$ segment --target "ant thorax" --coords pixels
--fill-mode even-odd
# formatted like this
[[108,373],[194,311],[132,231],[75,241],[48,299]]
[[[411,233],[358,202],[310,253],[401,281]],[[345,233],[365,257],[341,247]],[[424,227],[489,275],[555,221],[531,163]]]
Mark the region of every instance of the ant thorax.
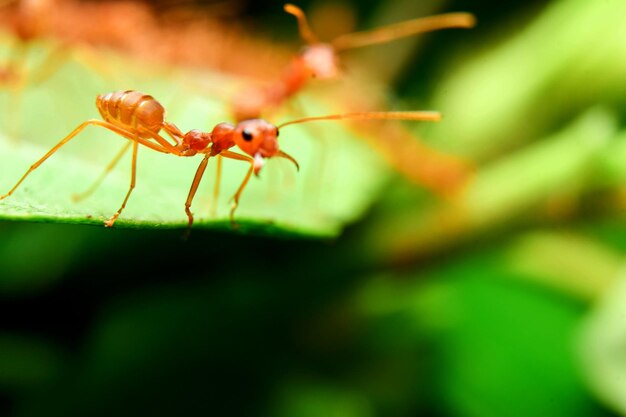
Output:
[[213,129],[210,135],[211,147],[211,155],[217,155],[224,150],[227,150],[235,146],[235,141],[233,137],[233,133],[235,129],[235,126],[229,123],[218,123]]
[[336,78],[339,74],[339,61],[335,50],[330,44],[320,43],[305,47],[302,51],[300,55],[306,66],[311,72],[314,77],[321,79],[329,79]]

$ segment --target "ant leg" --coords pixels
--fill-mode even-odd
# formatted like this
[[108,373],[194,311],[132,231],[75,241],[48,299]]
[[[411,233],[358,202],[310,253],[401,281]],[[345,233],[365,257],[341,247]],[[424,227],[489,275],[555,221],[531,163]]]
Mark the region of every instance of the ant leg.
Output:
[[211,155],[207,153],[203,159],[198,167],[191,186],[187,199],[185,203],[185,211],[188,217],[188,234],[191,229],[194,220],[193,215],[190,210],[191,205],[196,192],[204,173]]
[[72,197],[74,201],[79,201],[84,199],[92,194],[102,182],[108,173],[116,166],[119,161],[129,148],[132,142],[127,142],[121,150],[109,164],[106,168],[94,183],[85,191],[81,193],[74,194]]
[[16,143],[20,141],[22,134],[22,102],[24,86],[22,80],[18,79],[15,83],[11,85],[9,95],[9,108],[7,109],[8,121],[8,133],[12,141]]
[[95,120],[91,120],[83,123],[77,127],[77,128],[64,138],[46,154],[28,169],[26,173],[22,177],[13,187],[9,192],[1,196],[0,195],[0,200],[1,200],[13,194],[13,193],[29,174],[37,168],[47,159],[59,149],[73,138],[79,133],[86,127],[90,124],[94,124]]
[[250,167],[240,186],[235,194],[232,199],[233,203],[231,207],[230,216],[231,225],[234,227],[236,226],[234,219],[234,214],[237,207],[238,207],[239,199],[253,172],[254,168],[254,161],[252,158],[229,151],[222,151],[221,154],[223,157],[238,160],[244,161],[250,163]]
[[119,216],[125,207],[130,196],[132,192],[135,187],[136,179],[136,163],[137,159],[138,143],[137,141],[133,141],[133,154],[132,158],[131,179],[130,187],[122,204],[118,211],[114,214],[111,218],[104,222],[105,227],[112,227]]
[[8,132],[12,138],[17,141],[20,135],[21,115],[21,103],[23,96],[23,91],[25,88],[25,61],[29,46],[29,43],[24,41],[18,41],[14,48],[8,65],[4,68],[2,77],[9,90],[9,109],[7,110],[8,120]]
[[171,123],[164,121],[163,124],[163,130],[173,139],[176,144],[176,146],[180,145],[182,143],[182,139],[184,135],[177,126],[172,123]]
[[51,51],[49,53],[38,66],[37,72],[32,73],[29,79],[28,85],[35,86],[45,81],[54,75],[54,73],[58,71],[61,66],[67,62],[70,50],[68,44],[62,44],[57,46]]
[[86,127],[90,125],[94,125],[106,128],[136,143],[140,143],[154,150],[164,153],[168,153],[167,150],[145,139],[137,137],[131,133],[107,122],[95,119],[91,119],[81,124],[76,128],[29,168],[17,183],[11,188],[9,192],[1,196],[0,197],[1,201],[12,194],[26,178],[32,172],[36,169],[52,155],[84,129]]
[[[160,146],[167,150],[167,153],[175,154],[176,155],[180,155],[180,151],[173,145],[168,141],[157,133],[155,133],[151,131],[146,131],[142,128],[142,132],[149,134],[152,138],[156,140]],[[168,128],[164,129],[170,134],[171,133]]]
[[66,43],[68,49],[70,49],[71,59],[79,64],[86,69],[96,73],[103,79],[115,84],[122,84],[125,82],[120,77],[119,72],[107,59],[103,58],[101,54],[96,51],[93,46],[81,45],[80,47],[72,46],[68,43]]
[[114,125],[110,123],[95,119],[91,119],[88,123],[103,127],[116,133],[128,139],[132,142],[136,142],[156,151],[162,153],[172,153],[178,155],[179,153],[174,149],[175,152],[170,152],[169,148],[164,147],[147,139],[140,137],[135,133],[121,128]]
[[216,171],[216,175],[214,187],[213,192],[213,197],[211,213],[212,216],[215,217],[217,209],[219,195],[220,189],[221,178],[222,166],[222,156],[218,154],[217,156]]

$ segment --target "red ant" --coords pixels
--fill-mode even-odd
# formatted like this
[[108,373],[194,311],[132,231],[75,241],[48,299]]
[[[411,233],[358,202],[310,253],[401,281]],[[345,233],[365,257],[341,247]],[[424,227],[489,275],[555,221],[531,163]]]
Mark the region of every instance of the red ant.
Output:
[[233,104],[235,117],[238,121],[260,117],[264,109],[277,107],[301,90],[311,78],[326,79],[333,79],[340,73],[338,54],[346,50],[371,45],[389,42],[396,39],[410,36],[416,34],[451,28],[472,28],[475,24],[475,17],[469,13],[451,13],[419,18],[367,31],[352,33],[340,36],[328,43],[321,42],[311,29],[304,13],[300,8],[292,4],[286,4],[283,9],[297,18],[300,36],[308,45],[291,62],[285,71],[282,77],[268,86],[246,90],[244,94],[239,94]]
[[[129,90],[114,92],[97,96],[96,105],[100,114],[104,120],[92,119],[82,123],[29,168],[26,172],[7,194],[0,196],[0,201],[11,195],[25,179],[47,159],[89,125],[104,127],[129,140],[118,155],[112,160],[103,173],[89,189],[76,199],[81,199],[91,193],[114,167],[131,145],[133,149],[130,187],[118,211],[103,223],[107,227],[112,227],[126,205],[136,182],[136,163],[139,144],[158,152],[184,157],[190,157],[199,154],[204,155],[192,182],[185,205],[189,229],[193,223],[193,215],[190,210],[192,202],[211,156],[219,156],[249,163],[250,167],[241,184],[233,197],[230,213],[230,222],[234,225],[234,214],[239,202],[240,197],[252,174],[258,175],[266,160],[275,157],[287,158],[299,169],[297,161],[292,157],[279,149],[278,141],[279,129],[285,126],[313,121],[348,119],[438,121],[441,117],[438,112],[426,111],[382,112],[360,112],[298,119],[276,126],[262,119],[254,119],[242,121],[235,125],[228,123],[217,124],[210,133],[197,130],[192,130],[184,134],[173,124],[165,121],[165,108],[151,96],[137,91]],[[230,151],[236,144],[247,156]],[[159,134],[162,129],[175,142],[173,143]]]

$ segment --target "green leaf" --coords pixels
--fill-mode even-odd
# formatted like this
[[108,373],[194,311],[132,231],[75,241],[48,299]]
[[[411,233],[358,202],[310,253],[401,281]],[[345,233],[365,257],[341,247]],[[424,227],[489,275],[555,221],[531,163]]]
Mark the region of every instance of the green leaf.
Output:
[[60,350],[49,342],[33,338],[6,333],[0,333],[0,385],[3,389],[20,390],[48,382],[58,376],[64,364],[64,358]]
[[[129,63],[112,60],[115,76],[102,77],[73,58],[42,85],[27,87],[21,96],[7,91],[0,99],[0,113],[4,119],[4,133],[0,137],[0,192],[5,193],[36,160],[81,122],[99,117],[95,104],[96,94],[123,89],[134,89],[151,94],[167,108],[167,120],[176,124],[184,131],[195,129],[210,131],[215,124],[229,120],[229,97],[244,83],[221,75],[205,73],[198,75],[171,70],[164,75],[135,68]],[[345,224],[356,220],[367,208],[386,178],[386,169],[372,149],[344,123],[331,122],[285,128],[281,136],[281,147],[298,160],[302,168],[299,174],[287,160],[271,160],[258,178],[253,178],[243,194],[236,215],[241,231],[300,234],[324,237],[337,235]],[[90,126],[55,154],[27,178],[14,195],[0,202],[0,219],[94,224],[100,225],[118,209],[129,187],[130,175],[130,151],[96,192],[86,200],[76,203],[70,197],[88,188],[122,147],[126,140],[102,128]],[[141,146],[138,155],[137,186],[115,227],[184,227],[187,221],[184,205],[191,182],[202,157],[186,158],[160,154]],[[229,200],[243,179],[248,166],[238,161],[225,160],[216,216],[209,215],[215,171],[215,161],[211,160],[193,204],[197,227],[229,230]],[[322,115],[341,111],[329,98],[304,95],[302,113],[280,117],[276,122],[306,115]],[[45,54],[47,46],[39,46],[32,51],[31,67]],[[7,132],[13,127],[19,130],[21,139],[9,139]],[[20,118],[7,119],[12,113]]]
[[[575,353],[572,345],[583,311],[579,304],[566,296],[543,290],[517,271],[518,266],[509,264],[510,245],[507,240],[500,240],[494,245],[480,248],[469,254],[448,257],[444,263],[399,276],[382,276],[365,283],[361,293],[355,298],[358,311],[370,321],[395,318],[394,322],[405,324],[386,327],[386,333],[395,335],[395,347],[403,342],[426,345],[425,340],[432,340],[433,353],[422,373],[436,393],[430,394],[446,409],[439,414],[481,417],[509,416],[587,416],[599,414],[591,396],[586,393],[584,382],[578,373]],[[381,331],[376,339],[380,341],[386,336]],[[519,246],[514,239],[514,248]]]
[[624,394],[626,390],[626,352],[623,347],[626,342],[626,333],[624,325],[624,317],[626,313],[626,281],[622,272],[616,280],[615,285],[607,291],[590,316],[582,333],[580,349],[584,373],[590,387],[603,402],[621,415],[626,415],[626,398]]
[[625,94],[623,75],[626,65],[626,35],[620,24],[626,11],[626,2],[591,2],[583,0],[558,0],[547,3],[537,17],[522,27],[512,26],[512,22],[503,22],[508,28],[515,27],[514,35],[503,39],[500,33],[492,34],[493,45],[482,44],[482,51],[463,49],[464,54],[471,54],[471,58],[447,64],[451,74],[439,83],[433,102],[436,108],[444,114],[448,123],[433,126],[428,136],[444,147],[466,155],[481,158],[492,156],[517,144],[532,141],[559,126],[560,121],[570,119],[588,107],[602,103],[613,103],[616,109],[622,109]]

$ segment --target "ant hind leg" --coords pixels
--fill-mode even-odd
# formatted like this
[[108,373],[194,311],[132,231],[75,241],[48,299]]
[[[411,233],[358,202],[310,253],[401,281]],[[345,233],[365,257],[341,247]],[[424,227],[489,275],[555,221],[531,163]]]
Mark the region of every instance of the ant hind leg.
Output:
[[132,143],[128,141],[121,150],[109,164],[93,184],[87,189],[84,192],[75,194],[72,197],[73,200],[77,202],[82,200],[86,198],[92,194],[98,187],[102,182],[109,172],[110,173],[130,147]]
[[131,181],[130,186],[125,198],[121,206],[117,212],[110,218],[104,222],[105,227],[112,227],[119,216],[125,207],[130,196],[132,192],[135,187],[136,181],[136,166],[138,146],[138,141],[133,141],[133,154],[132,158]]

